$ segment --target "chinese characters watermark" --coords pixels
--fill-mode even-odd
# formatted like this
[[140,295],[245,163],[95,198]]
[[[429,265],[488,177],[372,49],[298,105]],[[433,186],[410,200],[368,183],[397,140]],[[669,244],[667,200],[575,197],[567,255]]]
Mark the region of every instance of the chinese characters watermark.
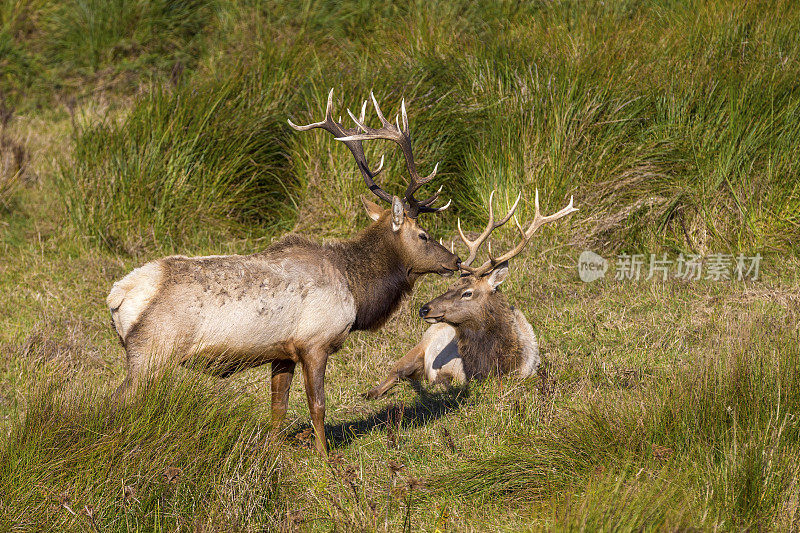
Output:
[[[659,254],[623,254],[617,255],[614,264],[614,280],[657,280],[680,279],[686,281],[708,280],[713,281],[758,281],[762,257],[759,252],[754,256],[715,253],[704,256],[680,253],[677,257],[670,257],[667,253]],[[588,282],[603,278],[608,270],[610,261],[591,251],[583,251],[578,259],[578,270],[581,280]]]

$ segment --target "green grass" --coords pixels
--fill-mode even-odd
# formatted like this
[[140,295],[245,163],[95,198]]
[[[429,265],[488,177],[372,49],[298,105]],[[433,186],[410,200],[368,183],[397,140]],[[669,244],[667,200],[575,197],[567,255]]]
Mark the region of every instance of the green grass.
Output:
[[139,0],[73,0],[62,2],[47,0],[3,0],[0,5],[0,91],[14,103],[27,108],[82,103],[110,94],[130,95],[136,93],[141,83],[147,83],[153,78],[179,78],[183,68],[193,66],[205,47],[206,38],[216,34],[219,11],[224,4],[202,0],[159,0],[150,2]]
[[[530,217],[533,188],[541,188],[547,205],[556,205],[575,193],[581,205],[581,244],[611,251],[655,249],[711,251],[794,250],[800,224],[798,149],[800,95],[796,86],[799,16],[791,3],[779,3],[771,11],[679,2],[670,8],[635,3],[530,5],[504,14],[436,3],[354,7],[320,2],[305,6],[234,11],[217,23],[230,28],[217,53],[210,51],[181,87],[166,95],[157,88],[135,101],[128,117],[117,124],[88,124],[77,142],[74,169],[64,173],[65,187],[76,192],[68,207],[84,219],[82,230],[98,235],[106,231],[91,213],[111,209],[117,224],[134,222],[133,239],[188,243],[178,226],[200,208],[215,219],[214,205],[232,219],[249,218],[253,205],[226,205],[228,198],[269,196],[272,201],[294,206],[296,218],[346,227],[351,224],[350,203],[341,204],[340,194],[352,198],[361,188],[346,151],[320,132],[299,134],[285,128],[284,118],[311,120],[321,116],[327,89],[336,89],[338,111],[355,107],[374,89],[387,112],[395,113],[403,96],[409,104],[417,158],[424,170],[441,160],[442,178],[460,215],[476,222],[484,216],[489,191],[497,186],[509,200],[519,189],[526,193],[522,213]],[[130,203],[132,191],[157,189],[160,174],[187,173],[187,163],[164,158],[164,133],[183,127],[184,139],[204,139],[205,129],[224,122],[243,131],[225,135],[249,137],[268,154],[264,165],[271,179],[238,179],[236,175],[258,176],[261,169],[225,168],[242,155],[238,143],[227,143],[204,154],[203,164],[218,168],[237,183],[227,196],[224,186],[182,187],[175,211],[161,214],[153,237],[142,237],[134,221],[146,219]],[[379,144],[368,148],[370,158],[388,154],[387,184],[399,191],[402,163],[395,149]],[[99,194],[86,189],[96,171],[112,175],[119,188]],[[130,133],[134,146],[112,141]],[[178,151],[196,158],[195,148]],[[225,54],[237,54],[233,67]],[[177,170],[157,168],[169,163]]]
[[237,73],[222,83],[186,84],[170,93],[156,90],[125,116],[116,120],[107,119],[76,131],[74,156],[64,161],[57,184],[73,222],[81,234],[109,248],[135,254],[144,249],[172,250],[194,239],[212,240],[224,235],[266,234],[290,228],[292,215],[288,201],[298,184],[285,171],[291,164],[285,154],[289,134],[282,110],[276,105],[288,90],[289,83],[276,74],[272,79],[255,78],[252,73]]
[[[779,510],[796,495],[800,426],[796,421],[800,398],[796,377],[800,366],[800,354],[797,349],[796,311],[771,310],[762,314],[747,307],[747,316],[711,323],[688,355],[696,360],[652,373],[648,387],[633,386],[626,392],[610,391],[587,402],[549,426],[548,432],[529,434],[525,429],[489,458],[477,453],[465,464],[435,478],[434,485],[444,492],[516,499],[548,497],[552,492],[587,487],[591,490],[605,490],[625,501],[633,484],[640,502],[614,508],[580,509],[577,516],[566,516],[570,520],[588,520],[590,531],[602,527],[627,530],[687,527],[704,523],[704,513],[733,529],[780,529],[785,526]],[[648,504],[645,500],[663,491],[668,492]]]
[[[138,531],[379,530],[784,531],[800,529],[800,436],[798,250],[800,239],[800,10],[795,2],[671,1],[542,2],[479,4],[458,2],[185,2],[0,0],[0,108],[9,111],[0,134],[0,529]],[[414,310],[446,288],[448,281],[427,277],[382,331],[354,334],[329,364],[327,378],[329,461],[311,453],[302,380],[294,382],[284,443],[268,442],[269,370],[256,369],[220,382],[186,371],[150,385],[129,408],[113,410],[107,398],[124,376],[123,356],[103,302],[111,283],[133,268],[164,254],[251,253],[293,229],[316,239],[345,238],[367,223],[357,197],[366,190],[347,150],[323,131],[297,133],[286,124],[320,120],[329,88],[335,88],[335,112],[345,116],[374,91],[388,117],[407,102],[418,168],[426,174],[437,161],[452,211],[423,221],[435,236],[452,237],[458,216],[469,231],[484,224],[489,193],[496,188],[498,210],[522,191],[521,219],[532,217],[536,187],[545,213],[560,209],[572,194],[580,211],[542,233],[515,264],[504,290],[535,327],[546,362],[542,375],[526,381],[493,380],[451,390],[403,385],[376,403],[360,398],[425,330]],[[601,281],[585,285],[574,273],[578,254],[586,248],[602,253],[726,253],[763,254],[762,279],[756,282]],[[393,193],[404,189],[402,156],[391,143],[368,143],[369,161],[387,156],[381,183]]]
[[46,44],[47,55],[52,62],[69,69],[90,69],[94,71],[110,65],[118,66],[134,60],[139,68],[150,62],[160,62],[185,60],[198,52],[197,41],[201,33],[207,30],[212,21],[216,2],[201,0],[189,0],[183,1],[161,0],[146,2],[139,0],[77,0],[56,4],[43,26],[50,31]]
[[[254,398],[244,398],[235,391],[204,393],[201,384],[171,379],[153,384],[129,409],[115,412],[107,397],[90,388],[74,388],[55,383],[43,383],[28,405],[29,415],[12,431],[3,450],[0,492],[17,509],[4,517],[3,528],[42,527],[55,531],[82,527],[134,531],[171,530],[193,526],[230,527],[229,519],[253,528],[274,526],[280,490],[274,446],[268,439],[269,426]],[[119,520],[107,519],[114,514]]]

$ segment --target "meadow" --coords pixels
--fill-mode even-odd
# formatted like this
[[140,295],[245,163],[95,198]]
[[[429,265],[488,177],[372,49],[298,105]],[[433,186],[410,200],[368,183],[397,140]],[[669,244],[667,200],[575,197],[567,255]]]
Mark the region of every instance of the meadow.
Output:
[[[800,5],[792,1],[664,0],[441,2],[194,0],[0,0],[0,531],[540,531],[799,531],[800,515]],[[297,133],[286,123],[320,120],[331,87],[336,110],[357,109],[373,90],[388,116],[406,100],[418,166],[425,175],[440,161],[437,183],[454,205],[445,213],[420,219],[434,237],[452,240],[458,217],[469,231],[483,227],[490,191],[506,206],[521,192],[520,220],[532,218],[535,188],[547,213],[562,208],[572,194],[580,211],[544,230],[514,262],[503,290],[528,318],[539,338],[544,362],[537,376],[526,380],[494,379],[457,387],[403,384],[378,402],[361,398],[419,338],[425,328],[416,311],[453,281],[425,276],[384,329],[352,335],[327,366],[329,458],[314,454],[302,379],[293,384],[283,443],[270,442],[268,366],[218,380],[182,369],[152,382],[125,408],[115,408],[109,397],[124,376],[124,357],[104,303],[112,283],[144,262],[169,254],[253,253],[291,231],[319,240],[345,239],[368,224],[358,196],[367,192],[348,150],[321,131]],[[725,279],[646,278],[648,256],[761,256],[759,276]],[[392,144],[365,143],[369,161],[387,160],[381,183],[388,191],[404,190],[404,159]],[[578,256],[589,249],[611,261],[606,278],[587,284],[578,277]],[[641,279],[615,279],[614,265],[620,254],[644,254]],[[494,239],[499,248],[515,239],[510,230]]]

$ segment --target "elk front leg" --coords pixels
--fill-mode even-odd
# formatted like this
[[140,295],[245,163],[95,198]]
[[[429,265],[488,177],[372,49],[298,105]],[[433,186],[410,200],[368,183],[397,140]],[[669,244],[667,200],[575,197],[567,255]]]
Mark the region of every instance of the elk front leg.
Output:
[[321,350],[312,351],[308,352],[303,364],[303,373],[309,409],[315,434],[315,448],[320,454],[327,455],[327,445],[324,426],[325,408],[324,378],[328,354]]
[[420,344],[411,349],[405,356],[398,361],[389,373],[385,380],[365,394],[364,397],[368,399],[376,399],[384,395],[402,379],[412,379],[416,380],[420,379],[424,370],[424,361],[425,351],[424,347]]
[[273,436],[277,435],[287,412],[289,393],[295,369],[296,363],[290,360],[276,360],[271,363],[272,370],[271,381],[271,409],[272,431]]

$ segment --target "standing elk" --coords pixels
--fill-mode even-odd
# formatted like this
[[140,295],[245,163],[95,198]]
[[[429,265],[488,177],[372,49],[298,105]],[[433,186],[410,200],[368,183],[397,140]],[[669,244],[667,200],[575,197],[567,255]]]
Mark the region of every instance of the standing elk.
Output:
[[[387,210],[362,197],[363,205],[373,222],[351,240],[319,244],[298,236],[288,236],[259,253],[245,256],[237,255],[196,257],[170,256],[147,263],[115,283],[107,299],[115,329],[127,354],[127,375],[114,396],[124,400],[144,377],[170,365],[188,365],[224,377],[242,369],[272,363],[271,404],[273,431],[277,430],[286,414],[289,391],[296,364],[300,361],[318,451],[326,453],[324,380],[327,358],[341,348],[350,331],[377,329],[383,325],[422,274],[434,273],[447,275],[459,270],[460,258],[435,241],[417,223],[418,214],[438,212],[448,207],[432,208],[442,189],[424,201],[414,198],[415,191],[433,178],[437,170],[423,178],[416,171],[404,102],[396,126],[385,119],[373,95],[371,100],[382,127],[375,129],[364,124],[365,102],[358,120],[349,112],[358,127],[350,130],[332,118],[332,90],[330,91],[324,120],[304,126],[290,125],[297,131],[323,128],[348,146],[369,189],[392,206]],[[387,139],[400,145],[410,178],[403,200],[384,191],[373,181],[384,165],[372,172],[363,151],[362,140]]]
[[538,346],[534,331],[520,310],[513,307],[498,289],[508,274],[508,261],[521,252],[539,227],[577,211],[571,198],[568,206],[550,216],[541,216],[537,189],[535,200],[535,216],[528,229],[524,230],[515,217],[515,222],[522,239],[512,250],[497,258],[491,257],[480,267],[471,267],[480,247],[488,238],[492,231],[506,223],[516,210],[520,197],[505,217],[495,224],[492,203],[494,192],[489,197],[489,221],[483,232],[472,242],[465,236],[458,221],[459,236],[469,249],[469,256],[459,267],[464,273],[457,283],[445,293],[422,306],[419,315],[427,322],[433,324],[424,334],[421,341],[396,363],[384,381],[364,395],[371,400],[384,395],[402,379],[418,380],[424,377],[431,382],[463,382],[492,375],[515,374],[524,378],[536,371],[540,361]]

